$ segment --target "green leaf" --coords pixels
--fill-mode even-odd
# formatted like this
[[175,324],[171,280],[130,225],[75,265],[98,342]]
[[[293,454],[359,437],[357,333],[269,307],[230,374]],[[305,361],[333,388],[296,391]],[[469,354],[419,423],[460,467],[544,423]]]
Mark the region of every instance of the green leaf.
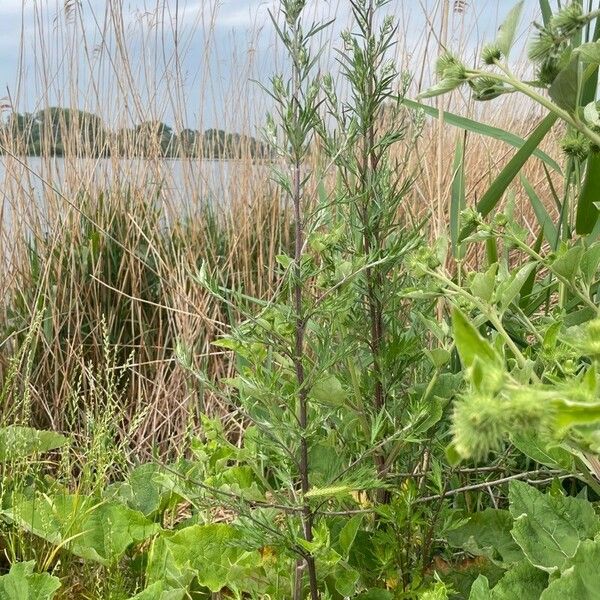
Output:
[[584,63],[600,64],[600,42],[590,42],[588,43],[584,43],[577,47],[574,51]]
[[260,556],[255,552],[248,552],[239,547],[241,540],[241,533],[234,527],[223,522],[209,525],[194,525],[183,529],[170,536],[162,535],[155,542],[150,552],[147,576],[150,584],[160,581],[173,588],[186,588],[195,577],[199,584],[208,588],[215,594],[227,586],[236,591],[247,577],[255,571],[260,563]]
[[56,592],[61,586],[59,579],[46,573],[34,573],[35,561],[15,563],[11,566],[9,573],[0,577],[0,598],[3,600],[52,600]]
[[512,433],[511,440],[515,447],[531,459],[543,465],[553,468],[559,468],[568,471],[573,471],[573,456],[565,449],[558,447],[551,447],[549,442],[546,443],[537,436],[533,434],[529,435],[522,433]]
[[584,250],[583,246],[577,245],[559,253],[557,257],[552,264],[552,271],[570,281],[572,281],[578,271],[581,260],[583,256]]
[[38,430],[28,427],[12,425],[0,428],[0,462],[6,462],[20,460],[38,453],[44,453],[61,447],[68,443],[68,438],[55,432]]
[[498,269],[498,263],[494,262],[485,273],[475,273],[470,286],[472,294],[488,303],[491,299],[495,288],[496,276]]
[[484,575],[479,575],[472,585],[469,597],[469,600],[491,600],[492,598],[488,580]]
[[[442,111],[442,119],[448,124],[466,131],[492,138],[506,143],[518,149],[520,149],[527,144],[526,140],[508,131],[446,111]],[[421,110],[431,117],[438,119],[440,118],[440,111],[434,107],[406,98],[401,101],[406,106],[415,110]],[[562,173],[560,166],[555,160],[535,146],[530,154],[539,159],[552,169],[558,173]]]
[[539,0],[540,10],[542,14],[543,20],[543,24],[547,27],[550,23],[553,14],[552,9],[548,0]]
[[497,367],[500,361],[493,348],[479,333],[458,308],[454,308],[452,312],[453,336],[462,362],[466,369],[474,365],[475,359],[479,360],[487,367],[492,366]]
[[510,279],[502,287],[499,291],[500,310],[504,312],[517,297],[520,294],[521,290],[527,281],[530,275],[536,266],[536,263],[531,262],[531,263],[526,264],[510,277]]
[[12,497],[12,507],[2,513],[14,521],[19,527],[30,533],[85,559],[109,566],[121,558],[130,545],[144,541],[161,530],[159,525],[150,521],[142,513],[130,509],[121,503],[112,501],[101,501],[96,498],[65,494],[52,497],[39,495],[31,499],[18,495]]
[[363,519],[362,515],[356,515],[346,522],[344,526],[340,531],[338,541],[342,556],[347,558]]
[[547,586],[548,580],[548,574],[536,568],[525,560],[509,569],[492,590],[491,595],[491,600],[539,600],[541,594]]
[[450,225],[450,234],[453,256],[456,258],[461,258],[463,252],[458,243],[461,226],[460,225],[460,218],[462,211],[466,208],[465,187],[465,179],[464,156],[466,137],[466,131],[457,141],[455,150],[453,168],[453,174],[451,186]]
[[339,379],[332,375],[324,375],[323,378],[316,382],[311,389],[310,394],[313,399],[322,404],[330,406],[339,406],[343,404],[347,396]]
[[598,220],[599,211],[597,205],[600,200],[600,152],[593,151],[587,159],[587,167],[583,185],[578,199],[576,219],[576,232],[580,235],[586,235],[591,233]]
[[564,571],[559,579],[553,580],[540,596],[540,600],[600,600],[600,541],[587,540],[582,542],[574,558],[570,563],[568,569]]
[[151,585],[141,592],[128,599],[131,600],[183,600],[189,597],[185,589],[169,589],[161,580]]
[[600,242],[596,242],[586,249],[582,257],[580,265],[580,270],[584,280],[587,285],[591,285],[595,281],[600,265]]
[[509,511],[489,508],[473,514],[465,524],[451,531],[447,535],[448,542],[451,546],[461,548],[475,556],[483,556],[506,565],[523,561],[523,553],[511,535],[511,529],[513,525],[513,519]]
[[[541,142],[551,129],[558,118],[555,114],[549,113],[542,121],[531,134],[525,143],[510,160],[483,195],[478,203],[476,207],[477,212],[485,217],[498,205],[509,186],[521,170],[527,161],[534,153]],[[476,225],[470,224],[461,231],[460,239],[463,240],[474,231]]]
[[582,540],[591,538],[599,531],[599,522],[591,504],[583,499],[542,493],[533,487],[519,481],[510,481],[509,489],[510,512],[515,520],[512,535],[532,565],[549,572],[563,569],[575,555]]
[[579,85],[579,61],[575,58],[570,61],[569,65],[559,72],[548,90],[549,95],[556,104],[567,111],[572,112],[577,108],[578,93]]
[[554,248],[558,238],[558,231],[553,221],[541,200],[539,198],[533,187],[524,175],[521,174],[520,179],[524,189],[528,196],[536,217],[538,223],[544,232],[544,236],[551,245]]
[[502,53],[504,57],[508,58],[512,47],[519,23],[524,5],[524,0],[520,0],[510,11],[500,27],[494,44]]

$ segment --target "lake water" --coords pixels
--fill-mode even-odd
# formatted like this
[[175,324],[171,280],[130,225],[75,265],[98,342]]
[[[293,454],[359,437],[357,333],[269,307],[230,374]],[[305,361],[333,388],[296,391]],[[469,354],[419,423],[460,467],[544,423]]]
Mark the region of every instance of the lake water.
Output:
[[226,205],[234,200],[251,202],[255,191],[264,185],[269,176],[269,166],[248,161],[236,161],[193,159],[121,159],[117,158],[95,159],[20,157],[0,156],[0,205],[5,228],[7,219],[14,219],[15,212],[35,208],[43,210],[44,206],[61,201],[58,191],[73,202],[83,193],[95,193],[112,189],[134,188],[143,190],[149,197],[164,203],[165,207],[178,213],[193,214],[206,202],[216,205]]

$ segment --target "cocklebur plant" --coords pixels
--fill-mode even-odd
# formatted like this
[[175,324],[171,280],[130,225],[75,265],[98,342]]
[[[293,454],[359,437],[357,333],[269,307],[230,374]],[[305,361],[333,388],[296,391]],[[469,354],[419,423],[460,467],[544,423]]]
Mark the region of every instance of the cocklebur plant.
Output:
[[[562,145],[567,157],[564,173],[565,178],[564,197],[559,202],[560,219],[557,225],[560,240],[570,239],[574,230],[580,235],[588,235],[597,230],[599,212],[596,201],[599,188],[600,158],[600,120],[597,93],[598,69],[600,62],[600,10],[590,2],[585,11],[581,2],[573,2],[552,13],[547,2],[539,0],[544,20],[542,26],[534,22],[537,32],[529,47],[528,56],[535,74],[533,81],[525,81],[513,73],[508,61],[519,24],[524,2],[520,0],[508,14],[498,33],[496,40],[483,48],[481,55],[483,66],[479,68],[467,68],[458,58],[447,52],[438,59],[436,70],[439,82],[420,96],[425,98],[447,93],[464,85],[470,86],[475,100],[491,100],[502,94],[522,93],[549,112],[541,121],[520,150],[506,166],[478,202],[478,211],[486,216],[492,212],[529,157],[559,119],[566,125],[566,133]],[[535,192],[528,182],[521,180],[530,197],[540,224],[549,219],[547,212],[537,200]],[[464,225],[461,237],[466,237],[473,229]],[[556,246],[556,240],[548,240]]]

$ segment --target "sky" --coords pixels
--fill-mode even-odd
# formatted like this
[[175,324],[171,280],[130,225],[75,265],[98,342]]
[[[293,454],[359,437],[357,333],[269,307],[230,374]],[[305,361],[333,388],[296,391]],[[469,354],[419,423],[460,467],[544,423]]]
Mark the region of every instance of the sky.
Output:
[[[270,75],[285,68],[285,60],[275,37],[268,13],[275,8],[275,0],[0,0],[0,100],[16,109],[33,111],[47,104],[72,104],[101,113],[106,120],[140,121],[146,112],[176,126],[211,127],[226,123],[233,128],[258,120],[265,98],[255,80],[266,85]],[[423,56],[423,48],[427,39],[435,41],[439,30],[440,0],[391,0],[383,12],[392,13],[399,23],[398,60],[402,67],[408,67],[415,77],[427,78],[435,56]],[[497,27],[513,4],[513,0],[468,0],[463,13],[452,11],[447,44],[469,60],[474,60],[477,45],[493,37]],[[335,40],[350,22],[349,0],[309,0],[308,13],[317,20],[334,19],[323,41]],[[524,24],[537,16],[537,0],[526,0]],[[462,2],[449,1],[451,8]],[[136,87],[136,94],[127,90]]]

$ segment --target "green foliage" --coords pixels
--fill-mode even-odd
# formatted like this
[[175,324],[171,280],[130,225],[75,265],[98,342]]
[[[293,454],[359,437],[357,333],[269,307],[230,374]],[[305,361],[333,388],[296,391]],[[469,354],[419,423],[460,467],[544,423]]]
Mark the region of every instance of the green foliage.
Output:
[[0,427],[0,462],[5,462],[20,461],[33,455],[44,453],[54,450],[63,446],[68,443],[68,438],[55,432],[45,431],[41,431],[28,427],[13,425]]
[[33,561],[22,563],[16,563],[11,566],[9,573],[0,577],[0,597],[4,600],[52,600],[60,586],[60,582],[57,578],[46,573],[34,573],[35,562]]

